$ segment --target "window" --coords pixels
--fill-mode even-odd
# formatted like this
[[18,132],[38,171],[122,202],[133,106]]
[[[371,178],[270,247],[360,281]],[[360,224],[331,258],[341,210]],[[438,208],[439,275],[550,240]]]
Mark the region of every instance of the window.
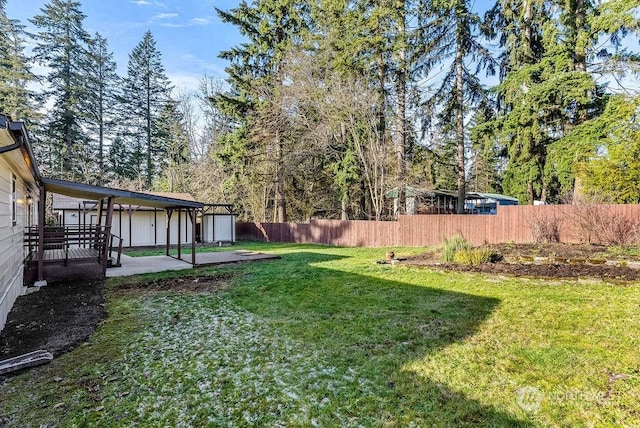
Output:
[[14,227],[17,223],[17,181],[16,176],[12,174],[11,187],[11,214],[12,224]]

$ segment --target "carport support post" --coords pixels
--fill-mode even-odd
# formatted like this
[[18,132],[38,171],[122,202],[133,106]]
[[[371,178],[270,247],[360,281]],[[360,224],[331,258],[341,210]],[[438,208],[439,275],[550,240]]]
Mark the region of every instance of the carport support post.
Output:
[[177,249],[178,259],[182,260],[181,259],[181,226],[182,210],[178,208],[178,245]]
[[192,238],[191,242],[192,256],[192,265],[194,265],[195,267],[196,261],[196,225],[197,213],[197,209],[194,208],[192,213],[190,209],[189,212],[192,222]]
[[46,220],[45,216],[46,204],[46,190],[44,185],[40,185],[40,189],[39,190],[40,194],[38,206],[38,254],[37,258],[38,262],[38,281],[44,281],[44,231]]
[[107,212],[105,222],[105,228],[103,248],[103,275],[106,275],[107,262],[110,257],[110,243],[111,235],[112,219],[114,208],[114,196],[109,196],[107,204]]
[[166,235],[166,256],[170,256],[170,227],[173,210],[169,208],[165,210],[167,214]]
[[98,239],[100,235],[101,231],[100,231],[102,224],[103,207],[103,203],[104,199],[100,199],[97,204],[98,204],[98,211],[97,216],[96,229],[93,237],[95,242],[94,249],[100,251],[100,244]]

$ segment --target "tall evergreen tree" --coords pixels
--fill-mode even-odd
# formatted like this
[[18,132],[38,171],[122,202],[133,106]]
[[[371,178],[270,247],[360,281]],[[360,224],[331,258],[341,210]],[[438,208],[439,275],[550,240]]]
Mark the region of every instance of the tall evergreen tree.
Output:
[[486,15],[486,34],[491,38],[498,38],[500,46],[503,50],[500,56],[500,83],[497,88],[496,116],[485,115],[485,123],[479,123],[474,132],[477,138],[486,144],[506,147],[508,159],[503,185],[506,192],[531,203],[542,195],[546,195],[546,187],[544,177],[547,139],[542,134],[543,125],[530,105],[530,101],[524,99],[531,91],[532,86],[544,81],[540,74],[539,64],[545,54],[544,40],[544,27],[551,18],[547,0],[498,0],[495,5]]
[[[459,214],[464,212],[466,189],[466,144],[465,117],[469,112],[471,106],[476,105],[485,97],[486,93],[477,75],[479,70],[486,67],[489,73],[493,72],[493,59],[480,42],[479,32],[481,25],[480,17],[472,12],[469,0],[436,0],[430,4],[430,10],[425,12],[425,16],[421,18],[420,37],[423,42],[423,71],[428,74],[433,70],[433,66],[444,61],[450,61],[450,65],[439,86],[427,102],[428,105],[437,106],[440,110],[439,115],[441,122],[455,124],[457,186],[458,196],[456,209]],[[475,70],[469,70],[466,60],[473,59]]]
[[30,70],[31,61],[25,54],[26,35],[23,25],[7,16],[5,10],[5,1],[1,0],[0,5],[0,45],[0,111],[6,114],[10,114],[14,120],[21,119],[33,124],[39,117],[36,111],[36,103],[35,94],[27,87],[37,79]]
[[83,27],[85,16],[80,7],[80,3],[72,0],[53,0],[41,9],[42,13],[34,17],[31,22],[38,28],[37,43],[33,50],[36,61],[50,69],[47,77],[48,87],[44,94],[53,102],[53,107],[48,116],[49,120],[45,124],[47,141],[50,141],[52,158],[48,159],[52,173],[72,177],[79,175],[81,169],[74,154],[77,150],[82,151],[89,140],[81,124],[84,114],[82,101],[86,93],[87,47],[90,37]]
[[250,4],[242,1],[238,7],[227,12],[217,9],[217,13],[223,21],[235,25],[241,33],[248,39],[246,43],[220,53],[220,57],[231,62],[227,70],[231,93],[215,98],[218,107],[236,121],[238,125],[233,132],[223,137],[220,159],[228,165],[243,168],[242,163],[249,161],[249,152],[254,149],[269,156],[253,158],[266,161],[265,169],[271,173],[276,186],[274,195],[277,221],[282,222],[287,221],[287,212],[286,183],[288,176],[287,164],[283,161],[288,142],[285,134],[273,129],[266,129],[261,133],[259,129],[253,129],[253,142],[249,131],[253,117],[259,116],[261,107],[263,112],[268,111],[269,106],[260,106],[262,100],[275,100],[284,78],[281,72],[284,59],[293,46],[300,44],[300,34],[306,26],[306,4],[293,0],[281,0],[275,1],[257,0]]
[[118,113],[117,108],[118,95],[117,90],[120,84],[120,79],[116,72],[116,65],[113,59],[113,54],[108,50],[107,40],[97,32],[88,46],[89,63],[85,84],[86,95],[83,99],[84,110],[87,118],[86,124],[92,138],[97,141],[96,151],[97,163],[97,181],[104,182],[105,174],[104,158],[105,154],[105,143],[113,138],[113,131]]
[[163,179],[166,183],[165,187],[169,192],[180,191],[186,191],[187,171],[186,166],[190,159],[190,143],[183,115],[180,110],[177,102],[173,100],[169,100],[165,105],[160,117],[160,137],[166,142],[165,151],[166,155],[159,166],[162,170]]
[[471,137],[472,144],[471,149],[472,154],[468,182],[471,189],[476,192],[500,193],[503,191],[502,186],[502,178],[501,174],[504,169],[504,148],[498,143],[493,134],[485,129],[484,132],[479,132],[480,128],[477,124],[484,124],[490,122],[495,119],[495,106],[493,102],[481,104],[476,110],[469,125],[472,128]]
[[503,183],[506,191],[529,203],[537,199],[545,200],[556,197],[559,193],[573,190],[574,165],[584,159],[585,154],[592,152],[581,145],[566,145],[574,139],[563,139],[577,126],[600,115],[603,110],[602,88],[597,86],[589,68],[589,59],[596,56],[607,57],[606,51],[596,51],[599,38],[604,35],[615,46],[624,30],[637,24],[632,15],[633,5],[618,1],[604,3],[596,8],[589,2],[581,0],[555,3],[545,0],[527,0],[521,9],[518,2],[500,1],[488,16],[493,19],[490,28],[497,28],[506,52],[503,58],[503,80],[497,88],[501,107],[495,120],[479,126],[479,131],[502,141],[508,151],[508,161]]
[[166,151],[166,141],[162,136],[160,119],[170,95],[172,88],[165,72],[160,52],[156,47],[156,42],[151,32],[147,31],[140,42],[129,55],[127,75],[124,81],[124,87],[122,98],[126,113],[126,138],[131,147],[130,153],[144,155],[144,166],[141,171],[144,175],[146,186],[150,188],[159,171],[159,160],[164,158]]

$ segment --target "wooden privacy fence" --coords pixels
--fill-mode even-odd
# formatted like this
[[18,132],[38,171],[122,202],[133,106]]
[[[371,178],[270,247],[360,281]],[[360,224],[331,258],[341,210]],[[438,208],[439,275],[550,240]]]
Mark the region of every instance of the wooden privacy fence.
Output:
[[534,242],[542,228],[556,228],[560,242],[602,242],[600,237],[616,229],[618,233],[628,233],[633,243],[640,243],[638,231],[640,227],[640,204],[628,205],[590,205],[500,206],[496,215],[422,215],[400,216],[397,221],[328,220],[311,220],[307,223],[236,223],[237,239],[262,240],[272,242],[297,243],[315,243],[342,246],[390,247],[395,246],[430,246],[440,244],[443,239],[460,234],[474,245],[511,242],[518,243]]

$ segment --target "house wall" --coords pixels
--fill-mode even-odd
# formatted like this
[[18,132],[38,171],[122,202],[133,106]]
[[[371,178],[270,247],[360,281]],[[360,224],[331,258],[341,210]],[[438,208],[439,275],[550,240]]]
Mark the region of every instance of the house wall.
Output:
[[[117,206],[113,213],[111,233],[123,239],[123,246],[150,246],[166,244],[166,232],[167,216],[164,210],[155,211],[147,209],[138,209],[131,212],[127,211],[126,206],[121,209]],[[62,214],[62,221],[65,226],[84,224],[97,224],[97,210],[92,209],[84,212],[77,209],[63,209]],[[181,244],[191,243],[192,229],[190,218],[186,212],[181,212]],[[171,245],[178,244],[178,213],[174,212],[171,219]]]
[[208,214],[203,216],[202,221],[202,241],[207,243],[216,242],[235,242],[235,216],[228,214]]
[[[28,223],[29,208],[26,202],[27,187],[15,170],[4,158],[0,155],[0,331],[4,328],[8,314],[16,299],[23,291],[24,228]],[[16,224],[14,225],[12,219],[12,174],[16,175],[17,179],[16,184]],[[32,224],[36,224],[33,213],[37,212],[35,195],[31,193],[34,198],[31,213]]]

